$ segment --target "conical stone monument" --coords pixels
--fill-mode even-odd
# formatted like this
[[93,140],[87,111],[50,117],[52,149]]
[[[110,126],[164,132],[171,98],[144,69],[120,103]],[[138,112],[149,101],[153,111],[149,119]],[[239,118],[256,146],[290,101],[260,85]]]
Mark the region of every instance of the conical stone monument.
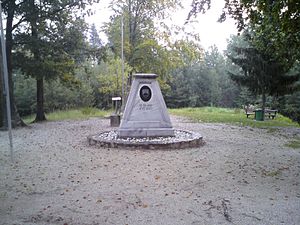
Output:
[[163,98],[158,82],[156,79],[159,76],[155,74],[135,74],[127,102],[118,132],[118,137],[122,138],[131,137],[159,137],[174,136],[174,132],[164,99]]

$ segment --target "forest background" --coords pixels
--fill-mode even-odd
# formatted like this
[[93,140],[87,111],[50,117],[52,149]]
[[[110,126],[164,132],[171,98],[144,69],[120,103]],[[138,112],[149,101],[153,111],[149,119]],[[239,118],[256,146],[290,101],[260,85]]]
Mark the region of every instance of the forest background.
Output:
[[[179,0],[152,0],[148,1],[112,0],[111,7],[114,13],[104,28],[108,41],[105,45],[101,39],[94,23],[91,27],[83,20],[91,11],[90,6],[99,0],[65,0],[61,1],[11,0],[3,0],[2,5],[6,18],[6,45],[14,126],[21,125],[22,121],[20,117],[32,114],[36,115],[35,121],[42,121],[46,119],[45,113],[52,111],[83,107],[96,107],[100,109],[107,109],[112,107],[111,97],[122,95],[121,24],[122,17],[124,24],[125,92],[128,94],[133,74],[138,72],[158,74],[162,91],[169,108],[213,106],[219,107],[238,108],[251,104],[261,107],[276,108],[281,113],[296,121],[300,122],[299,56],[300,36],[299,5],[298,1],[242,1],[224,0],[224,9],[219,18],[220,22],[231,16],[235,21],[240,34],[229,39],[227,50],[221,53],[215,45],[206,50],[202,49],[199,33],[191,33],[182,26],[169,26],[163,21],[182,6]],[[210,9],[210,0],[195,0],[187,17],[187,23],[191,23],[194,17]],[[5,125],[5,97],[1,94],[0,127]],[[4,93],[2,76],[0,80],[1,93]],[[179,34],[181,38],[173,38]]]

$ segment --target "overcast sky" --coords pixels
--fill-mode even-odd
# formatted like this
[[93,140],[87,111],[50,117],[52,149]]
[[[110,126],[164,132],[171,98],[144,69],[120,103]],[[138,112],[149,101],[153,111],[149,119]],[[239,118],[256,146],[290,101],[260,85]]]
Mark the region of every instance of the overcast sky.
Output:
[[[231,36],[229,35],[237,33],[235,25],[233,19],[228,19],[222,23],[218,23],[217,20],[222,11],[222,8],[225,2],[221,0],[212,0],[211,9],[203,15],[204,14],[198,14],[197,19],[198,23],[193,24],[194,30],[195,33],[199,33],[201,41],[202,46],[206,49],[210,46],[215,44],[218,47],[220,51],[225,50],[227,45],[227,40]],[[86,20],[90,23],[95,23],[96,27],[99,32],[101,31],[101,27],[104,22],[109,22],[109,17],[112,13],[108,7],[110,0],[101,0],[100,3],[92,5],[94,10],[95,10],[95,14]],[[179,25],[183,25],[186,18],[190,9],[190,5],[193,0],[183,0],[182,3],[184,5],[184,9],[179,10],[172,19],[173,23]],[[100,37],[106,41],[104,33],[100,33]]]

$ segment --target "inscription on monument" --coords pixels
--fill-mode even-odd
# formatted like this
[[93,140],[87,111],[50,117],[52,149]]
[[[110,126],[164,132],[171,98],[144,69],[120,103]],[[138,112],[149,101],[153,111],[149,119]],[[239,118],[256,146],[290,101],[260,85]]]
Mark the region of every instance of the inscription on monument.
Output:
[[138,110],[143,111],[153,110],[151,109],[153,108],[152,104],[148,104],[142,103],[138,105]]

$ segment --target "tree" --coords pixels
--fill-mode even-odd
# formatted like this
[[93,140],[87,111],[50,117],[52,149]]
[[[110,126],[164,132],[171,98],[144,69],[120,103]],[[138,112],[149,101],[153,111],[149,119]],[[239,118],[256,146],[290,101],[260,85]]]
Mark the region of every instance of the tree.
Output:
[[[102,107],[106,108],[110,106],[111,100],[112,97],[117,96],[121,96],[122,75],[122,62],[120,58],[118,57],[111,57],[113,56],[109,54],[107,62],[102,62],[99,66],[100,71],[99,69],[97,76],[97,78],[99,82],[99,90],[101,97],[103,104],[102,102]],[[125,76],[124,79],[126,80],[128,79],[128,75],[131,69],[129,65],[125,62],[124,67]]]
[[240,88],[232,81],[226,71],[231,67],[231,62],[229,63],[226,57],[220,53],[216,46],[211,46],[208,51],[205,52],[204,57],[190,57],[194,54],[190,54],[189,48],[181,48],[180,54],[179,58],[183,58],[184,63],[179,65],[176,69],[172,71],[170,79],[167,83],[171,88],[165,94],[166,104],[171,107],[193,107],[210,106],[233,107],[237,106]]
[[[13,20],[15,16],[15,14],[18,8],[23,2],[18,3],[17,4],[15,0],[5,0],[7,1],[2,1],[1,5],[3,9],[7,16],[6,19],[6,33],[5,37],[6,43],[7,65],[8,71],[8,79],[10,95],[12,125],[13,127],[26,125],[25,124],[21,119],[19,115],[15,104],[13,91],[12,70],[12,58],[13,38],[12,33],[14,29],[16,29],[18,25],[22,22],[23,18],[20,19],[19,22],[13,25]],[[6,111],[4,106],[6,105],[2,104],[2,106],[0,109],[3,116],[3,119],[6,118]]]
[[221,101],[222,94],[221,91],[221,82],[219,82],[221,78],[225,75],[226,77],[225,68],[225,62],[224,58],[220,53],[217,47],[215,46],[211,46],[208,51],[206,51],[205,55],[205,59],[204,61],[211,80],[212,80],[211,85],[211,105],[220,105]]
[[232,79],[240,85],[248,87],[250,91],[256,94],[262,95],[262,110],[265,110],[266,96],[269,95],[274,96],[283,95],[292,91],[295,87],[294,83],[298,81],[299,75],[291,75],[287,74],[289,70],[287,68],[283,63],[279,62],[274,58],[251,45],[248,47],[238,47],[234,46],[232,47],[234,54],[228,54],[228,56],[234,64],[240,67],[243,73],[242,75],[229,72]]
[[20,70],[13,72],[16,74],[13,78],[14,86],[14,94],[15,102],[19,112],[20,116],[26,116],[31,115],[35,112],[36,106],[36,86],[35,79],[24,75]]
[[[287,116],[293,120],[298,122],[300,125],[300,78],[296,84],[297,87],[295,92],[294,93],[279,97],[277,103],[277,108],[279,108],[280,109],[282,114],[286,116]],[[300,74],[300,64],[299,62],[291,69],[291,73],[296,73]]]
[[[254,31],[255,34],[252,41],[256,48],[268,54],[273,54],[278,61],[283,61],[285,66],[290,68],[294,65],[295,61],[300,59],[300,53],[298,49],[300,45],[300,15],[299,11],[300,5],[300,1],[286,0],[277,1],[273,0],[259,0],[255,1],[243,0],[238,1],[236,0],[224,0],[224,6],[222,14],[220,16],[219,21],[221,22],[225,20],[227,16],[231,17],[236,20],[237,27],[240,31],[249,29]],[[188,20],[199,13],[203,13],[210,8],[211,0],[196,0],[192,2],[192,7],[188,16]]]
[[16,62],[27,62],[25,63],[15,63],[15,65],[23,71],[27,75],[35,78],[37,87],[37,103],[35,122],[46,120],[44,109],[44,80],[53,78],[57,76],[63,79],[69,79],[73,70],[75,65],[74,61],[79,61],[81,56],[80,53],[81,45],[84,44],[84,38],[83,34],[85,27],[83,21],[78,19],[73,21],[68,21],[68,28],[65,24],[56,26],[55,30],[52,30],[36,17],[32,17],[29,23],[31,31],[31,33],[25,34],[24,33],[16,34],[15,40],[19,43],[25,43],[23,44],[19,44],[16,54]]
[[96,64],[100,64],[101,60],[106,59],[106,50],[100,38],[96,28],[95,24],[92,24],[90,28],[89,37],[89,48],[91,60]]
[[173,73],[171,77],[167,82],[170,88],[164,93],[164,98],[168,107],[175,108],[179,108],[186,107],[190,106],[190,99],[191,95],[190,80],[188,68],[184,67],[182,68],[176,69]]
[[[56,35],[59,29],[68,27],[68,22],[77,14],[84,9],[86,5],[92,3],[92,0],[66,0],[58,1],[60,0],[46,1],[42,0],[38,2],[33,0],[24,1],[12,0],[6,0],[1,2],[7,16],[6,19],[6,45],[8,64],[10,90],[12,90],[12,81],[13,61],[12,52],[13,48],[18,49],[20,54],[21,48],[25,46],[26,54],[24,51],[22,56],[32,59],[27,63],[31,63],[31,70],[35,68],[40,71],[35,71],[32,75],[37,77],[37,114],[36,119],[37,121],[45,119],[45,116],[43,110],[43,75],[47,75],[50,70],[46,72],[42,69],[49,69],[54,66],[53,62],[59,62],[62,58],[65,59],[67,54],[60,54],[56,59],[57,53],[52,54],[53,58],[52,61],[50,56],[45,62],[43,57],[47,54],[44,51],[49,43],[58,38]],[[13,118],[18,116],[17,110],[13,110]],[[11,94],[12,98],[11,100],[14,106],[13,92]],[[54,67],[58,72],[58,68],[62,68],[63,64],[58,67]],[[15,125],[19,124],[21,120],[17,119]],[[42,66],[38,62],[44,62]],[[55,45],[51,45],[48,47],[55,47]],[[56,74],[53,70],[51,73]],[[37,76],[42,75],[41,78]],[[13,34],[15,38],[13,40]]]
[[117,0],[112,2],[112,7],[115,13],[110,22],[106,26],[106,32],[113,52],[117,55],[121,55],[121,31],[120,29],[122,16],[124,21],[124,54],[126,60],[133,70],[130,72],[149,72],[156,73],[164,77],[166,76],[168,71],[176,64],[174,55],[171,55],[167,48],[172,49],[175,45],[172,48],[163,37],[167,38],[168,35],[164,35],[158,31],[155,26],[155,19],[161,19],[168,16],[168,11],[176,9],[180,4],[178,0],[155,0],[147,1]]
[[95,24],[93,23],[90,28],[90,35],[89,39],[91,47],[98,47],[98,48],[102,46],[103,44],[100,38],[96,28]]
[[[175,69],[180,67],[202,57],[202,50],[196,37],[189,35],[180,28],[176,28],[175,30],[186,36],[180,40],[172,40],[171,29],[162,22],[162,19],[168,17],[170,11],[174,10],[180,6],[180,1],[176,0],[153,0],[147,1],[117,0],[112,2],[112,7],[115,13],[110,22],[106,24],[106,31],[111,49],[117,57],[121,55],[121,24],[122,18],[124,25],[124,52],[125,60],[131,68],[127,82],[127,88],[131,84],[132,74],[136,72],[149,73],[155,73],[159,75],[158,79],[163,93],[170,89],[168,80]],[[158,29],[158,24],[162,27],[164,29]]]

